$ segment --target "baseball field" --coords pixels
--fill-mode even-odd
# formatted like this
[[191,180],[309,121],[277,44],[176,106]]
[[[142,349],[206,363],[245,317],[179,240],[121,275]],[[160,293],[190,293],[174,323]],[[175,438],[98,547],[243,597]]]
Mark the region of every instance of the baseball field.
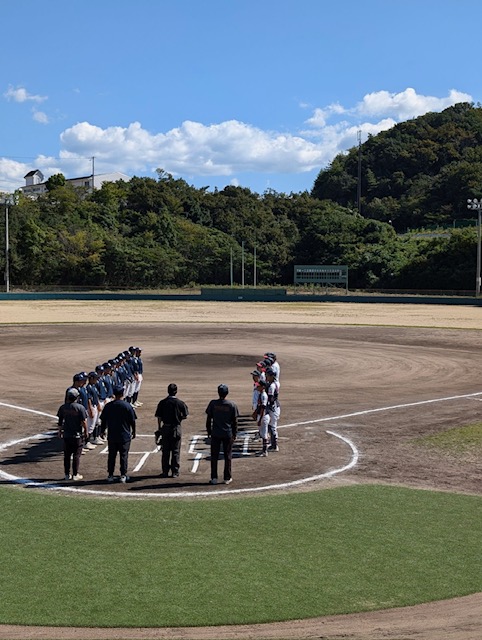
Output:
[[[482,636],[482,384],[482,319],[476,306],[290,303],[2,301],[0,308],[0,342],[4,362],[0,400],[0,484],[2,562],[0,638],[310,638],[479,640]],[[145,372],[138,412],[138,433],[129,458],[131,482],[107,484],[105,448],[100,446],[81,457],[82,482],[63,482],[61,443],[55,436],[55,415],[74,372],[91,369],[134,343],[142,347]],[[241,414],[231,486],[209,486],[209,448],[205,441],[204,411],[220,382],[227,384]],[[265,351],[276,351],[281,367],[280,451],[260,459],[251,419],[251,369]],[[191,413],[184,427],[180,478],[161,479],[159,455],[154,445],[155,407],[173,381]]]

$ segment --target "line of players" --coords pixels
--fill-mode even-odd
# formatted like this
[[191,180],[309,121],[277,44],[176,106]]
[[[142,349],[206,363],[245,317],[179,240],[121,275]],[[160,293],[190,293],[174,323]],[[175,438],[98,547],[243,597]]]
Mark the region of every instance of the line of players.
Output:
[[264,354],[263,359],[256,363],[256,369],[251,372],[253,380],[252,405],[253,412],[252,418],[257,421],[258,432],[254,436],[254,440],[261,439],[262,443],[262,449],[259,455],[263,457],[267,456],[269,451],[279,452],[279,442],[277,425],[279,420],[281,407],[279,401],[280,379],[280,366],[275,353],[269,352]]
[[87,412],[88,437],[81,452],[84,453],[106,443],[106,439],[100,435],[100,415],[105,404],[115,399],[113,391],[116,386],[124,386],[124,399],[137,409],[144,404],[138,400],[143,378],[142,348],[130,346],[126,351],[119,353],[116,357],[96,366],[94,371],[77,373],[73,377],[73,382],[68,389],[75,388],[79,393],[78,402],[84,406]]

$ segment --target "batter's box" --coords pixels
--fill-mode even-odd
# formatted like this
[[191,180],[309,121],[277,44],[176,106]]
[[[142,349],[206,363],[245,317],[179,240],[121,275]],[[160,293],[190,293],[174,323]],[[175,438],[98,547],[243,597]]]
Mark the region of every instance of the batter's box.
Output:
[[[192,473],[197,473],[201,459],[210,457],[210,441],[208,437],[201,434],[192,436],[189,448],[188,453],[193,456],[193,464],[191,470]],[[256,454],[259,450],[253,448],[253,438],[258,430],[254,430],[248,430],[238,431],[237,438],[233,445],[233,458],[245,457]],[[222,451],[219,458],[223,457]]]

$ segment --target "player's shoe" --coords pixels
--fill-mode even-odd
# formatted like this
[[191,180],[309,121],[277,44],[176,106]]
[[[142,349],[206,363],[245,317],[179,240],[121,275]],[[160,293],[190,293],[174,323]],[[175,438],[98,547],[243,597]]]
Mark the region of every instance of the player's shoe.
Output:
[[232,478],[231,478],[224,480],[224,484],[228,485],[233,482]]
[[107,479],[108,484],[109,483],[113,483],[114,481],[114,476],[110,475],[109,475]]
[[129,476],[125,475],[122,475],[120,479],[120,482],[123,483],[127,483],[129,480],[130,479]]
[[212,485],[216,485],[218,481],[217,478],[211,478],[210,483]]
[[72,474],[65,474],[64,479],[66,481],[68,481],[72,479]]
[[72,479],[75,481],[79,481],[83,479],[83,475],[79,474],[77,474],[72,477]]

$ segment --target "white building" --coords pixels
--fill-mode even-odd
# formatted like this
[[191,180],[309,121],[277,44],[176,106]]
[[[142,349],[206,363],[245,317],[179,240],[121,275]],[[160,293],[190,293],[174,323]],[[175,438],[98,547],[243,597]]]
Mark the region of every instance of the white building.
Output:
[[[66,179],[66,183],[71,185],[76,188],[84,188],[91,192],[93,188],[96,189],[100,188],[104,182],[114,182],[120,180],[127,182],[130,181],[130,177],[120,172],[112,172],[81,177]],[[32,197],[36,197],[47,192],[46,182],[44,176],[40,170],[36,169],[29,172],[24,176],[26,182],[25,186],[21,187],[21,191],[26,195]]]

